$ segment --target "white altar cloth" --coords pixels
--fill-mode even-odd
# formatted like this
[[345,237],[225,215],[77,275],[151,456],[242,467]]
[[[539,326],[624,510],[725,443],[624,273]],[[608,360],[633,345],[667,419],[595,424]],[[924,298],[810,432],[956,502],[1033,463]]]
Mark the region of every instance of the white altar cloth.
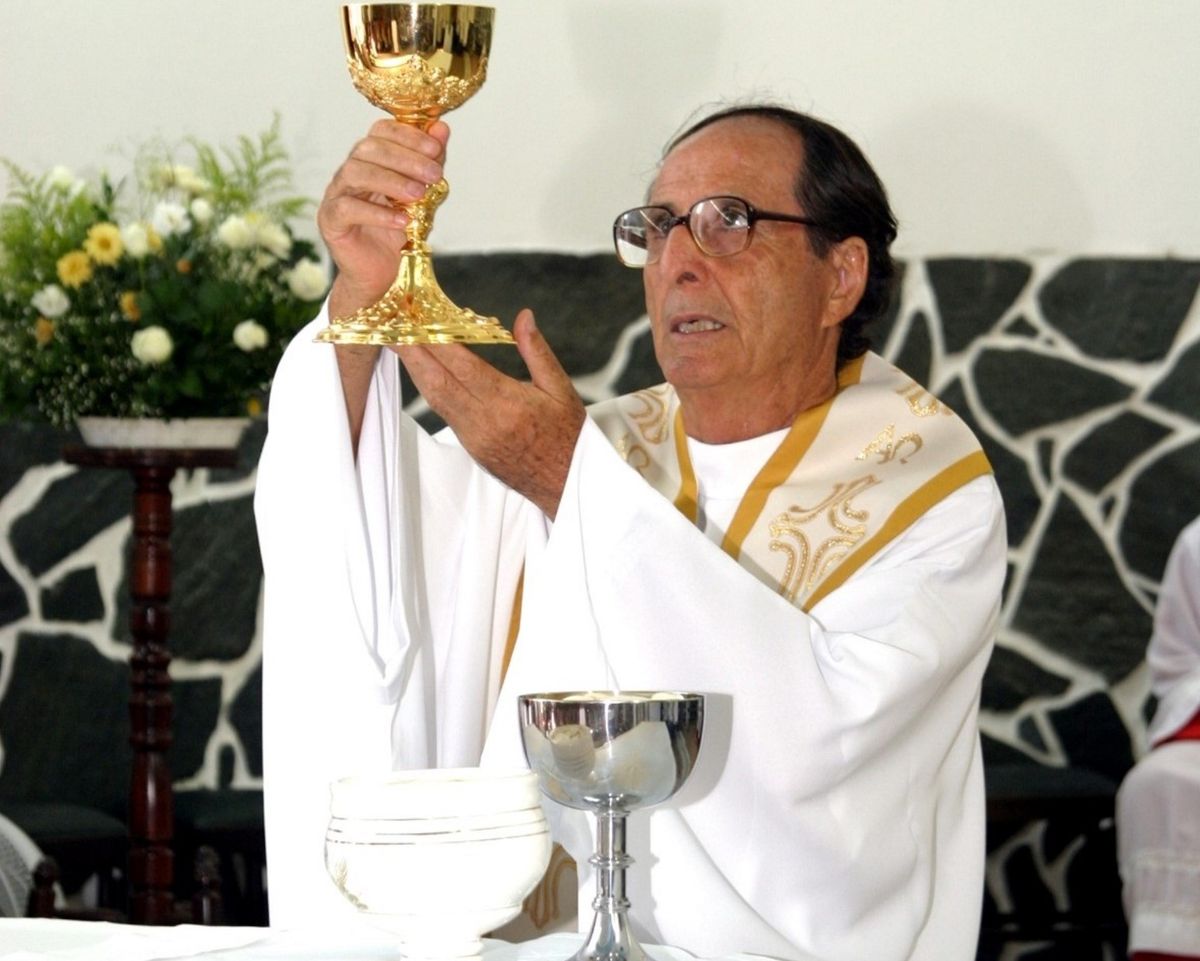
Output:
[[[283,930],[270,928],[181,925],[172,927],[149,927],[102,922],[37,919],[0,919],[0,961],[174,961],[178,959],[202,958],[206,961],[402,961],[391,935],[364,925]],[[516,944],[495,940],[486,940],[482,961],[567,961],[582,944],[583,934],[563,932]],[[665,946],[643,945],[654,961],[696,961],[695,956],[683,950]],[[761,961],[762,956],[745,954],[725,957],[724,961]]]

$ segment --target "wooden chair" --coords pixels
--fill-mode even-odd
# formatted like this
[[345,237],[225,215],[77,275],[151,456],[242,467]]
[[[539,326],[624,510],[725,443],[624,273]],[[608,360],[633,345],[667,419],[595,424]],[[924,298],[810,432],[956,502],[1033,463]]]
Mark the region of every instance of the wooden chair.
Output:
[[0,801],[0,812],[21,829],[54,864],[54,881],[70,894],[76,892],[94,875],[97,879],[96,906],[122,915],[125,911],[125,877],[128,846],[128,830],[121,819],[98,808],[67,802],[5,798]]
[[[176,921],[207,925],[220,924],[223,916],[219,859],[210,847],[202,847],[197,851],[194,867],[195,890],[189,903],[178,903],[176,909]],[[35,868],[25,916],[33,918],[56,918],[124,922],[128,920],[123,912],[111,908],[67,909],[58,907],[56,903],[56,889],[59,879],[58,863],[51,857],[46,857]]]
[[[252,789],[183,790],[175,795],[175,849],[179,858],[186,858],[190,852],[211,851],[215,860],[214,869],[218,872],[223,896],[224,923],[234,925],[266,925],[268,921],[267,895],[265,885],[266,861],[262,791]],[[181,891],[177,877],[177,895]]]

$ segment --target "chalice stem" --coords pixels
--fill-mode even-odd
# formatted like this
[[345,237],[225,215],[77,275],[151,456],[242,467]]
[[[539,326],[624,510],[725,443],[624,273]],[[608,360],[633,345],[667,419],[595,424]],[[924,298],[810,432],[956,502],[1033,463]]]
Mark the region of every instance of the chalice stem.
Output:
[[597,834],[596,851],[588,861],[596,868],[597,892],[592,904],[595,914],[592,927],[586,942],[572,961],[645,961],[647,955],[629,929],[627,913],[630,903],[625,893],[626,870],[634,861],[625,851],[626,813],[602,809],[597,814]]
[[376,304],[363,308],[347,318],[338,318],[316,338],[326,342],[391,344],[414,343],[512,343],[512,337],[496,320],[456,306],[442,290],[435,274],[427,239],[432,227],[435,212],[449,192],[448,183],[443,179],[429,186],[421,198],[411,203],[397,204],[410,218],[405,230],[407,243],[400,256],[396,277],[389,289]]

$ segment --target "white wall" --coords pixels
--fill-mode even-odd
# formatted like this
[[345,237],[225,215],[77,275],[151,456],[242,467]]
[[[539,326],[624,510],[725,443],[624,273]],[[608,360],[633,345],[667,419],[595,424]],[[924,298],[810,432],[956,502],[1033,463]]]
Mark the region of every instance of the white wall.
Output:
[[[888,185],[902,223],[900,254],[994,254],[1042,252],[1200,256],[1200,4],[1194,0],[1004,0],[874,0],[499,0],[489,81],[475,99],[448,117],[454,129],[449,177],[453,191],[432,234],[435,248],[447,250],[549,249],[606,250],[612,215],[639,200],[664,142],[697,104],[721,98],[770,95],[830,119],[858,138]],[[349,146],[379,113],[353,91],[345,71],[335,0],[0,0],[0,154],[26,167],[125,168],[114,150],[156,134],[224,142],[261,128],[280,110],[303,192],[316,197]]]

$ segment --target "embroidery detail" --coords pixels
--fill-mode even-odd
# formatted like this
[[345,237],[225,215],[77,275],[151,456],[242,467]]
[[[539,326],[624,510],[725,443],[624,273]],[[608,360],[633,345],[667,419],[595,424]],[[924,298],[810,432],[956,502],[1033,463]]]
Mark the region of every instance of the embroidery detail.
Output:
[[915,382],[910,382],[907,386],[897,389],[897,393],[904,397],[912,413],[918,417],[927,417],[939,414],[952,416],[952,412],[949,407],[940,401]]
[[[899,439],[895,439],[895,425],[888,425],[857,455],[856,460],[865,460],[872,455],[878,455],[878,464],[882,465],[897,459],[903,464],[907,464],[908,458],[915,455],[923,446],[923,441],[919,434],[913,432],[903,435]],[[900,452],[907,446],[912,446],[907,456],[900,456]]]
[[652,463],[648,451],[641,445],[635,442],[632,434],[626,432],[615,444],[616,451],[623,460],[644,476]]
[[541,880],[523,903],[523,911],[536,929],[540,930],[555,922],[562,920],[559,893],[559,888],[564,877],[576,871],[576,865],[572,858],[558,844],[554,844],[547,869]]
[[[847,483],[836,483],[831,494],[811,509],[795,505],[779,515],[769,526],[769,550],[785,554],[785,569],[779,583],[779,592],[793,604],[801,592],[808,592],[831,570],[836,567],[865,536],[869,511],[853,508],[852,499],[880,482],[871,474]],[[823,514],[834,533],[814,548],[803,528]]]
[[639,391],[632,395],[630,400],[640,403],[641,409],[630,410],[629,415],[638,428],[644,440],[651,444],[662,444],[669,436],[669,421],[666,397],[669,388],[666,384],[658,387]]

